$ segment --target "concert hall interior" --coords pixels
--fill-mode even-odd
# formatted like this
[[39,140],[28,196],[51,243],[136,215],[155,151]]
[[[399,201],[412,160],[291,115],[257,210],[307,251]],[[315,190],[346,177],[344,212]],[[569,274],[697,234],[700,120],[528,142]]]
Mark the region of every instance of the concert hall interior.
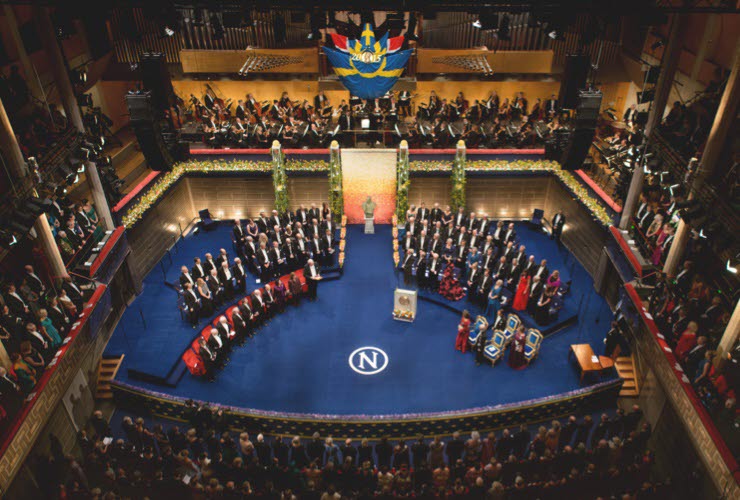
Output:
[[0,497],[11,499],[223,498],[332,499],[343,498],[587,499],[740,498],[740,306],[739,186],[740,4],[726,1],[631,0],[349,1],[241,0],[6,0],[0,13]]

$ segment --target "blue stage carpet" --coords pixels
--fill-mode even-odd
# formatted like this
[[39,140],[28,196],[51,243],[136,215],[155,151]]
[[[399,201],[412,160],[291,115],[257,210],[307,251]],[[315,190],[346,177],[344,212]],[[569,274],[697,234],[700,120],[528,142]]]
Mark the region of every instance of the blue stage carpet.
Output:
[[[117,379],[154,391],[245,408],[301,413],[372,415],[433,412],[465,409],[530,400],[581,388],[578,374],[567,355],[571,343],[590,343],[598,353],[612,313],[602,298],[594,293],[592,279],[574,258],[544,235],[518,223],[517,231],[528,252],[548,259],[550,269],[560,269],[564,280],[573,279],[572,293],[567,299],[569,308],[577,310],[579,302],[583,300],[579,322],[544,340],[538,360],[522,371],[513,371],[504,360],[495,367],[474,365],[474,354],[456,352],[454,342],[459,315],[439,306],[420,300],[416,322],[410,324],[392,320],[393,292],[399,281],[393,268],[390,226],[376,226],[376,235],[363,235],[362,226],[348,227],[345,272],[340,280],[319,284],[317,301],[289,308],[260,329],[258,335],[243,346],[235,347],[227,364],[212,383],[185,374],[176,387],[170,388],[128,379],[127,370],[131,368],[166,375],[197,333],[181,320],[175,305],[176,293],[164,286],[162,270],[158,265],[146,279],[144,291],[127,310],[107,348],[107,354],[127,354]],[[225,226],[208,233],[190,235],[180,241],[172,253],[172,263],[165,273],[169,281],[176,281],[181,264],[191,265],[193,256],[224,247],[233,255],[229,237],[230,227]],[[366,345],[383,349],[390,359],[386,370],[369,377],[352,371],[347,361],[351,352]],[[249,291],[257,286],[250,280]]]

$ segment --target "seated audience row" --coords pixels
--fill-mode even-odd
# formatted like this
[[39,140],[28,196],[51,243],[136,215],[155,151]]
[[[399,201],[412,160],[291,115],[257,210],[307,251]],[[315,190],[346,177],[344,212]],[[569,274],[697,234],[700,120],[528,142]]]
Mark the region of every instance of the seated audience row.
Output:
[[147,427],[143,418],[124,417],[122,427],[124,438],[105,445],[104,440],[115,436],[100,412],[94,413],[87,430],[81,430],[78,440],[83,459],[63,455],[53,445],[42,485],[50,497],[58,495],[61,489],[70,498],[92,496],[100,498],[126,497],[275,498],[439,498],[594,498],[626,494],[644,498],[660,498],[671,493],[667,486],[649,482],[652,457],[646,448],[650,430],[637,406],[627,414],[620,409],[612,419],[604,413],[596,423],[589,414],[581,419],[572,416],[564,423],[556,420],[548,427],[531,428],[526,424],[482,437],[474,430],[466,440],[456,431],[449,441],[436,437],[430,441],[421,436],[411,445],[400,439],[395,445],[386,437],[372,444],[365,438],[355,442],[351,437],[337,443],[316,433],[306,442],[296,436],[287,442],[282,436],[251,435],[247,431],[233,436],[228,416],[220,409],[187,402],[184,412],[189,428],[183,431],[179,425]]

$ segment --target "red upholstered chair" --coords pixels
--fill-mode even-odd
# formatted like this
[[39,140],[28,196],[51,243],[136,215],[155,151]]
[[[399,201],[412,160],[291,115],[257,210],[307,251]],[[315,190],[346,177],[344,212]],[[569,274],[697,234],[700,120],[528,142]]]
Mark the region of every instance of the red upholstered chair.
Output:
[[230,325],[233,327],[233,320],[232,316],[234,312],[238,307],[239,306],[233,306],[228,309],[227,310],[225,314]]
[[206,374],[205,366],[201,357],[192,349],[188,349],[184,354],[182,358],[191,374],[195,376],[202,376]]

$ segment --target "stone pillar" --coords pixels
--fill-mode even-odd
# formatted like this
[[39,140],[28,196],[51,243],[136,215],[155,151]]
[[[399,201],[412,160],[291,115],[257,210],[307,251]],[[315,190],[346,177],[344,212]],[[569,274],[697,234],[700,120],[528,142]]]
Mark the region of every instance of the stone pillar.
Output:
[[[47,55],[67,118],[76,129],[84,134],[85,128],[72,84],[69,77],[69,69],[56,37],[49,13],[49,8],[39,7],[35,9],[35,16],[38,23],[39,33]],[[99,219],[104,229],[109,230],[115,228],[96,165],[88,161],[86,165],[86,178]]]
[[683,254],[688,242],[691,231],[691,227],[682,220],[680,220],[678,225],[663,268],[663,272],[670,277],[674,277],[677,273],[680,264],[683,258]]
[[5,345],[0,341],[0,365],[7,370],[10,371],[12,364],[9,357],[8,353],[4,346]]
[[[686,23],[687,16],[682,14],[675,14],[672,21],[668,42],[661,62],[662,68],[655,89],[655,97],[653,101],[645,128],[646,141],[649,141],[650,135],[655,127],[661,122],[673,83],[683,44],[682,31]],[[624,230],[628,229],[636,209],[639,196],[642,191],[644,179],[644,172],[641,165],[637,164],[634,169],[627,197],[624,204],[620,219],[619,227]]]
[[3,8],[3,13],[6,20],[6,27],[11,38],[12,38],[30,93],[35,96],[40,98],[44,97],[43,89],[39,81],[38,76],[25,48],[18,28],[17,19],[13,7],[11,3],[4,3]]
[[[10,175],[22,180],[28,175],[28,169],[4,108],[0,101],[0,146]],[[59,277],[67,276],[66,267],[55,241],[45,215],[41,215],[34,224],[37,240],[54,276]]]
[[12,125],[6,112],[3,104],[0,100],[0,150],[3,154],[10,179],[11,186],[18,182],[23,182],[28,175],[29,171],[13,130]]
[[717,354],[714,361],[715,367],[721,368],[727,360],[726,356],[734,347],[740,335],[740,301],[735,306],[732,316],[721,338],[718,346],[716,350]]
[[[689,194],[689,199],[693,199],[698,190],[700,190],[707,178],[711,176],[717,166],[729,132],[737,112],[740,99],[740,39],[736,47],[733,66],[714,119],[713,124],[704,149],[698,169]],[[674,275],[683,258],[689,233],[689,227],[681,220],[675,237],[670,249],[663,271],[669,275]]]
[[45,215],[41,215],[34,224],[34,228],[36,235],[37,241],[48,263],[54,280],[60,279],[68,276],[67,269],[55,240],[47,219]]

